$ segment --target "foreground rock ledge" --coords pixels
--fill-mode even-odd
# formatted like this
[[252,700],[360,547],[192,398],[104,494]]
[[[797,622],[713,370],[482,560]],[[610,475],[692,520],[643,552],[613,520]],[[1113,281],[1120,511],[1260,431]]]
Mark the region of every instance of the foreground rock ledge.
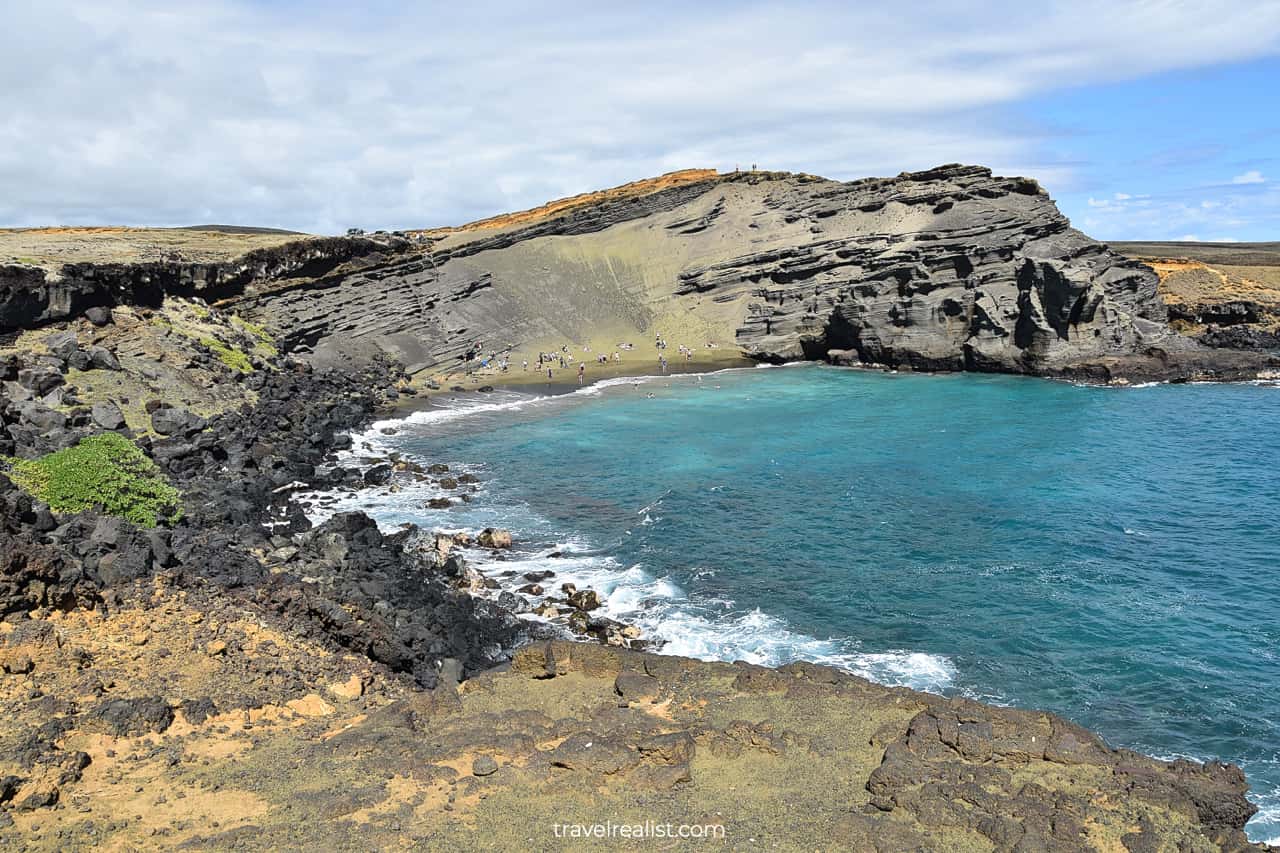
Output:
[[[224,623],[230,646],[215,656],[171,641],[192,616],[190,604],[173,599],[103,617],[69,613],[44,630],[33,625],[9,634],[6,655],[26,656],[37,670],[64,664],[65,672],[45,681],[50,702],[84,678],[68,662],[91,653],[102,677],[113,677],[116,694],[142,696],[167,681],[191,694],[216,679],[258,689],[236,648],[262,647],[319,658],[329,681],[271,695],[270,704],[227,711],[189,700],[173,710],[157,698],[119,699],[100,705],[58,733],[66,759],[38,785],[25,785],[16,796],[56,796],[62,778],[60,805],[11,810],[0,840],[25,849],[66,849],[104,843],[123,848],[181,845],[193,849],[470,849],[505,850],[616,849],[629,843],[618,838],[566,842],[564,824],[685,824],[724,836],[711,849],[842,850],[1236,850],[1250,848],[1241,828],[1252,813],[1242,772],[1230,765],[1159,761],[1104,745],[1094,734],[1050,714],[993,707],[884,686],[829,668],[799,663],[774,670],[743,663],[715,663],[558,641],[523,648],[508,667],[430,691],[416,690],[357,656],[331,656],[250,624]],[[152,637],[142,647],[121,638],[144,622]],[[171,644],[163,658],[150,657],[159,643]],[[16,680],[1,682],[10,701]]]

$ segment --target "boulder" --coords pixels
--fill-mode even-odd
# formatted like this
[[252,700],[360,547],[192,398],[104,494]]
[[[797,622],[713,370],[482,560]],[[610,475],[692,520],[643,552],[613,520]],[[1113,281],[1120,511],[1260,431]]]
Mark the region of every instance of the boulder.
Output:
[[159,697],[109,699],[99,704],[86,715],[84,725],[87,729],[117,736],[135,736],[151,732],[162,733],[170,726],[174,718],[173,711],[165,700]]
[[65,429],[67,425],[67,417],[62,413],[35,402],[24,403],[19,411],[22,420],[41,433],[47,433],[52,431]]
[[104,347],[100,346],[91,346],[86,351],[92,368],[96,369],[112,371],[119,371],[121,366],[115,354]]
[[117,430],[126,426],[125,418],[118,405],[111,401],[105,401],[92,405],[91,414],[93,422],[100,427],[107,430]]
[[363,476],[363,480],[366,485],[376,486],[385,484],[391,480],[393,473],[393,469],[391,465],[386,463],[381,463],[373,466],[364,472]]
[[477,544],[482,547],[498,549],[510,548],[512,545],[512,538],[509,530],[493,528],[485,528],[477,538]]
[[56,333],[45,338],[44,342],[50,353],[61,359],[66,360],[79,349],[79,343],[76,334],[70,330]]
[[659,680],[647,674],[633,671],[624,671],[616,677],[614,687],[615,692],[626,701],[654,701],[658,695],[660,686]]
[[169,407],[155,409],[151,416],[152,429],[158,434],[170,436],[189,436],[203,429],[207,425],[205,420],[185,410]]
[[85,312],[85,316],[95,327],[103,327],[109,325],[113,322],[113,316],[110,308],[103,306],[96,306],[88,308]]
[[599,594],[590,588],[576,591],[569,595],[568,599],[568,603],[579,611],[589,611],[600,608],[602,604]]
[[508,611],[514,613],[521,613],[528,612],[530,608],[528,601],[521,596],[508,591],[503,591],[498,597],[497,602],[499,606]]
[[17,377],[18,384],[31,391],[38,396],[42,396],[65,382],[59,371],[47,365],[38,365],[20,370]]

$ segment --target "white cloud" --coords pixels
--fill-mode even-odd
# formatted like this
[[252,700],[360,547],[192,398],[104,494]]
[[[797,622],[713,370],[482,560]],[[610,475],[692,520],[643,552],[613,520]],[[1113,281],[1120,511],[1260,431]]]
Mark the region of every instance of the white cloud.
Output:
[[1268,54],[1280,50],[1280,5],[1266,2],[1141,3],[1081,2],[991,2],[980,17],[946,2],[926,3],[911,15],[843,3],[747,4],[518,4],[479,0],[463,4],[274,4],[221,0],[179,7],[159,0],[50,0],[5,10],[12,38],[0,58],[0,224],[94,223],[179,224],[215,220],[338,232],[348,226],[393,227],[451,223],[681,167],[750,165],[854,178],[957,161],[987,163],[1002,172],[1032,174],[1053,191],[1074,179],[1069,168],[1040,161],[1034,129],[1012,128],[998,119],[1001,106],[1067,84],[1084,85]]
[[1265,183],[1266,179],[1259,170],[1250,170],[1232,178],[1232,184],[1258,184]]
[[1114,195],[1114,199],[1118,201],[1125,201],[1131,199],[1132,197],[1131,195],[1126,193],[1116,192]]
[[1186,234],[1175,239],[1179,241],[1188,242],[1201,242],[1200,238],[1193,234]]

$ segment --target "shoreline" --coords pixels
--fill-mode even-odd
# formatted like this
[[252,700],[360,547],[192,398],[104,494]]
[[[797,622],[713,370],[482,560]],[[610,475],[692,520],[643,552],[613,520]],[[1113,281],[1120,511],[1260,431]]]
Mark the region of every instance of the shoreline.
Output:
[[441,401],[482,401],[489,393],[504,392],[529,394],[528,401],[543,400],[580,393],[591,393],[593,389],[617,384],[617,380],[634,379],[637,383],[692,376],[707,376],[725,372],[761,369],[804,367],[897,376],[970,377],[997,377],[1057,383],[1076,387],[1124,391],[1184,385],[1194,386],[1243,385],[1259,387],[1280,387],[1280,375],[1245,378],[1189,380],[1158,380],[1138,382],[1094,382],[1069,377],[977,371],[916,370],[866,364],[836,364],[814,360],[798,360],[778,364],[745,360],[737,360],[728,363],[672,372],[665,375],[643,372],[618,372],[613,375],[594,378],[582,384],[552,381],[540,383],[532,380],[498,381],[456,390],[444,387],[433,389],[415,387],[412,395],[402,393],[384,413],[389,416],[372,422],[382,425],[408,420],[416,413],[452,409]]
[[[900,373],[908,376],[922,371],[899,371],[876,367],[844,365],[826,365],[821,362],[791,362],[785,365],[752,364],[738,367],[722,368],[711,373],[750,369],[766,369],[778,366],[809,367],[835,367],[841,370],[873,371],[880,373]],[[1118,388],[1132,388],[1149,387],[1157,385],[1194,384],[1212,385],[1229,384],[1256,385],[1260,383],[1273,382],[1275,380],[1241,380],[1234,382],[1179,383],[1173,382],[1148,383],[1144,385],[1091,385],[1067,380],[1057,379],[1056,381],[1087,387]],[[589,390],[611,380],[603,378],[583,386],[559,384],[555,386],[548,385],[547,389],[551,395],[560,396]],[[883,686],[892,687],[892,682],[886,682],[850,669],[843,664],[825,662],[817,665],[828,666],[843,673],[847,673],[870,679]],[[663,380],[670,377],[649,374],[630,377],[612,377],[613,379],[622,378],[634,378],[639,381]],[[910,685],[909,689],[931,693],[931,695],[946,696],[951,694],[939,692],[932,692],[933,688]],[[964,375],[968,371],[950,371],[948,372],[934,372],[925,375],[945,375],[949,376]],[[660,647],[646,650],[660,655],[668,656],[674,653]],[[527,385],[518,384],[514,387],[505,385],[499,390],[529,390]],[[711,658],[695,655],[705,661],[711,662],[728,660],[724,658]],[[785,662],[762,664],[771,667],[786,666]],[[705,372],[689,371],[682,374],[673,374],[673,376],[691,375]],[[1023,376],[1029,379],[1054,379],[1054,377],[1043,377]],[[977,374],[983,376],[1006,376],[1009,374]],[[515,590],[515,584],[503,586],[509,591]],[[474,395],[468,395],[468,400],[478,400]],[[558,585],[561,579],[557,577],[553,584]],[[1213,761],[1214,759],[1197,759],[1196,761]],[[465,408],[459,416],[466,417]],[[1019,705],[1014,707],[1030,709]],[[687,652],[673,654],[688,654]]]
[[[997,816],[1026,794],[1000,762],[1056,787],[1060,766],[1137,768],[1184,812],[1201,798],[1225,805],[1187,827],[1158,814],[1157,835],[1241,837],[1243,776],[1219,765],[1176,766],[1108,748],[1098,737],[1053,715],[1007,709],[880,685],[829,667],[800,664],[773,668],[631,652],[600,644],[550,643],[484,626],[501,612],[490,604],[441,601],[433,589],[446,575],[415,558],[404,536],[381,534],[363,512],[346,513],[311,528],[287,510],[292,484],[337,485],[315,465],[342,447],[341,435],[366,429],[397,408],[375,405],[395,376],[329,378],[286,369],[262,375],[262,394],[249,416],[235,413],[148,446],[192,492],[191,517],[155,545],[123,524],[107,546],[117,565],[170,544],[175,551],[133,581],[101,585],[109,605],[96,612],[37,613],[8,636],[5,652],[24,673],[3,682],[15,690],[35,678],[48,698],[79,696],[79,672],[68,656],[83,653],[105,684],[86,714],[61,715],[60,743],[40,741],[41,763],[76,759],[78,769],[47,792],[43,776],[24,780],[13,816],[16,831],[50,849],[90,835],[78,810],[57,807],[58,800],[99,813],[158,814],[140,830],[176,842],[231,843],[242,830],[278,847],[332,840],[391,843],[404,820],[425,838],[475,839],[465,818],[478,814],[483,833],[501,832],[516,807],[563,802],[564,792],[607,781],[583,756],[621,755],[626,790],[644,794],[623,808],[672,806],[667,790],[704,808],[724,810],[735,834],[784,838],[787,826],[730,806],[753,792],[735,792],[721,805],[718,780],[756,771],[781,782],[823,820],[847,819],[849,800],[870,808],[839,836],[850,843],[894,827],[908,847],[934,835],[913,809],[921,800],[909,773],[941,779],[983,772],[989,789],[974,814]],[[1071,797],[1070,813],[1109,814],[1091,800],[1102,789],[1127,807],[1164,808],[1158,798],[1127,792],[1124,774],[1034,797],[1054,808]],[[980,752],[962,756],[935,738],[919,757],[921,727],[957,724],[960,713]],[[49,717],[29,699],[10,723],[36,731]],[[208,788],[247,806],[240,814],[206,813]],[[615,801],[597,793],[581,806],[587,816],[617,809]],[[366,824],[341,819],[383,801],[390,804]],[[43,542],[38,519],[15,515],[32,542]],[[985,838],[974,815],[956,815],[968,838]],[[361,491],[370,477],[343,470],[336,479]],[[927,793],[928,808],[941,808],[961,791]],[[193,797],[186,811],[161,801],[176,790]],[[282,464],[247,464],[256,445]],[[144,845],[124,823],[105,832]],[[424,815],[405,819],[398,810],[407,797]],[[318,781],[299,797],[293,774]],[[77,537],[102,539],[91,518]],[[210,451],[235,450],[235,467]],[[68,628],[64,644],[40,640]],[[839,797],[812,797],[813,790],[839,790]],[[495,672],[492,645],[507,661]],[[147,802],[119,798],[136,788]],[[519,735],[492,732],[496,721]],[[488,814],[478,792],[500,811]],[[859,737],[850,738],[850,708]],[[383,785],[385,770],[401,779]]]

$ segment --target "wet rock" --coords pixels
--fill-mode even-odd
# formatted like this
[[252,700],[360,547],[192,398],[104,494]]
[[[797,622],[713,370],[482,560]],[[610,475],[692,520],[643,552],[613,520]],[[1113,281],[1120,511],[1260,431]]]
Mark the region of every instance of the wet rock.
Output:
[[514,613],[522,613],[526,612],[530,609],[528,601],[520,596],[510,592],[504,592],[499,595],[497,601],[498,605],[508,611]]
[[523,577],[527,580],[533,583],[539,583],[555,576],[555,572],[550,570],[543,570],[525,573]]
[[543,587],[536,583],[532,583],[519,587],[516,591],[523,594],[535,596],[540,596],[544,594],[544,590]]
[[363,477],[364,484],[373,486],[384,485],[390,481],[394,473],[391,465],[387,463],[382,463],[373,466],[364,472]]
[[448,508],[453,505],[451,499],[442,497],[429,499],[426,503],[427,508],[434,509],[443,509]]
[[589,611],[594,610],[602,606],[602,602],[598,593],[590,588],[576,591],[569,595],[568,600],[569,604],[575,608],[582,611]]
[[477,544],[482,547],[497,549],[505,549],[512,547],[512,539],[510,531],[504,529],[492,528],[486,528],[477,536]]

